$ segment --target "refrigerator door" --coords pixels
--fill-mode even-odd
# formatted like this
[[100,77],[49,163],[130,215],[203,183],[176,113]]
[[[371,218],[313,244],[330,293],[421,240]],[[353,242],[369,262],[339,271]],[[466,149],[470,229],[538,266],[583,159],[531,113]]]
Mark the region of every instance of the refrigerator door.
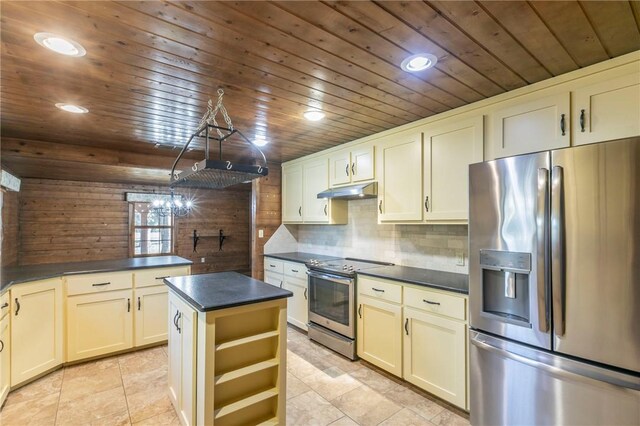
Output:
[[628,375],[594,366],[473,331],[470,331],[470,356],[471,368],[470,404],[471,424],[475,426],[524,425],[528,426],[559,425],[640,425],[640,377],[633,375]]
[[552,151],[552,193],[551,206],[552,274],[554,330],[554,351],[640,373],[640,321],[638,317],[640,310],[640,138],[636,138]]
[[469,223],[470,249],[469,257],[470,263],[470,315],[471,327],[547,349],[551,348],[548,264],[549,175],[550,165],[550,152],[513,157],[471,165],[469,171],[470,202]]

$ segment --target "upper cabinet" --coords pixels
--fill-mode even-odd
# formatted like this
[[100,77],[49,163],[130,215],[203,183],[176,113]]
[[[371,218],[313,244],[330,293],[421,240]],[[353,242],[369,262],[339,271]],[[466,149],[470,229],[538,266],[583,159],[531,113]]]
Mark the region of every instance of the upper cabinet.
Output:
[[370,143],[366,143],[333,153],[329,157],[329,167],[330,186],[333,187],[353,183],[366,182],[374,179],[375,175],[374,173],[375,169],[374,154],[375,152],[374,145]]
[[301,164],[290,165],[284,166],[282,172],[282,219],[283,223],[301,223],[303,219],[303,189],[302,168]]
[[639,73],[635,73],[608,80],[595,84],[579,88],[573,91],[573,145],[579,145],[640,135],[640,77]]
[[499,158],[527,153],[566,147],[570,146],[570,94],[568,91],[557,94],[540,98],[533,95],[525,97],[531,100],[518,100],[509,102],[507,106],[496,111],[492,114],[492,158]]

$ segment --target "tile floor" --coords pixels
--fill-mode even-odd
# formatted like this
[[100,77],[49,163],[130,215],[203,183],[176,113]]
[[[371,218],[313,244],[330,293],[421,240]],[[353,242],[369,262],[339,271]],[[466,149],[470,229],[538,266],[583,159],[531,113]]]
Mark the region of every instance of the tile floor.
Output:
[[[64,368],[10,393],[0,415],[0,426],[26,425],[180,425],[167,396],[167,362],[166,345]],[[429,426],[444,425],[467,426],[467,420],[434,401],[414,391],[404,384],[378,373],[358,362],[351,362],[312,342],[301,332],[292,329],[288,331],[287,424],[291,426],[333,425]]]

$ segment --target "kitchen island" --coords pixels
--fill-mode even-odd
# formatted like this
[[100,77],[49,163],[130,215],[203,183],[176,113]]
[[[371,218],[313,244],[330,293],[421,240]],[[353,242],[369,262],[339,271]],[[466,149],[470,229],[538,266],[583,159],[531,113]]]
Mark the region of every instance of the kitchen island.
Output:
[[164,279],[169,288],[169,394],[181,422],[186,425],[265,424],[284,424],[286,392],[286,300],[293,293],[234,272],[224,272]]

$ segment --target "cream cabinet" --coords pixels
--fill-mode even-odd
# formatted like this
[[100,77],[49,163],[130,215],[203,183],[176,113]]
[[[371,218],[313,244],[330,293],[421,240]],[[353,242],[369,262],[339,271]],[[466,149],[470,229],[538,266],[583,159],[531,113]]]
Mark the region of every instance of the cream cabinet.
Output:
[[278,287],[283,288],[292,292],[293,296],[287,299],[287,321],[291,324],[305,331],[308,329],[308,300],[307,267],[302,263],[285,261],[264,256],[264,270],[265,282]]
[[356,183],[369,181],[375,179],[375,146],[370,143],[366,143],[330,154],[329,159],[329,169],[330,183],[331,187],[339,186],[352,183]]
[[491,158],[498,158],[540,151],[562,148],[570,146],[571,135],[570,104],[570,93],[567,91],[549,96],[541,97],[535,93],[523,97],[507,103],[506,106],[491,113],[492,126],[493,130],[491,142]]
[[59,366],[64,362],[63,327],[63,287],[61,278],[55,278],[16,285],[11,288],[11,325],[10,329],[11,339],[11,387],[16,386],[40,374]]
[[133,293],[131,289],[77,295],[67,298],[67,361],[74,361],[132,348],[133,344]]
[[10,357],[11,349],[10,326],[10,319],[9,315],[6,315],[0,319],[0,407],[2,406],[9,392],[11,385]]
[[296,164],[283,167],[282,174],[282,221],[285,223],[301,223],[303,220],[303,172],[301,164]]
[[135,288],[134,293],[135,305],[134,326],[135,330],[134,341],[134,346],[143,346],[168,340],[168,331],[166,318],[166,314],[168,303],[168,289],[164,284],[154,286]]
[[168,363],[169,396],[181,423],[186,426],[196,424],[196,359],[197,349],[196,345],[197,321],[197,312],[173,292],[169,292],[168,299],[168,316],[167,321],[169,326]]
[[640,135],[640,74],[633,73],[575,89],[572,93],[573,117],[573,144],[578,145],[636,136]]
[[399,305],[359,294],[358,298],[357,319],[357,352],[359,357],[397,376],[402,376],[402,307]]
[[410,133],[397,136],[385,141],[380,147],[381,163],[378,202],[378,217],[381,222],[396,222],[421,221],[423,217],[422,189],[423,181],[423,152],[422,133]]
[[483,161],[484,135],[483,116],[479,116],[468,119],[460,120],[448,120],[444,123],[424,127],[424,162],[423,166],[424,174],[423,194],[424,206],[424,220],[429,223],[466,223],[468,219],[468,165]]
[[302,206],[303,222],[308,223],[341,224],[347,224],[347,206],[346,201],[340,200],[318,199],[317,194],[329,188],[329,164],[326,156],[303,163],[303,201]]

